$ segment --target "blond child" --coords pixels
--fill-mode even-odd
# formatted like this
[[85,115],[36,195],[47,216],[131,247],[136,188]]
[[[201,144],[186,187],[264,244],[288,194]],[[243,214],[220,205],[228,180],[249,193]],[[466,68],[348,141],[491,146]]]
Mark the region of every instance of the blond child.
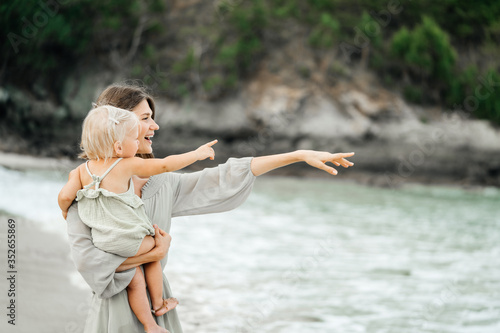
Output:
[[[65,218],[72,202],[76,199],[79,203],[78,211],[82,221],[90,227],[94,245],[104,251],[127,257],[137,256],[149,252],[155,245],[155,231],[145,212],[142,200],[134,192],[132,176],[147,177],[165,172],[179,170],[197,161],[209,158],[214,160],[214,151],[212,147],[218,140],[207,143],[194,151],[183,154],[170,156],[163,159],[143,159],[135,156],[138,149],[139,122],[134,113],[111,106],[101,106],[90,111],[83,123],[81,146],[83,152],[79,156],[88,160],[70,173],[69,181],[59,193],[58,202]],[[129,303],[132,310],[143,325],[146,332],[169,332],[157,325],[152,315],[160,316],[174,308],[179,303],[175,298],[163,299],[162,275],[161,262],[155,261],[144,265],[144,274],[138,266],[132,280],[127,288]],[[149,291],[152,305],[150,310],[146,292],[146,284]]]

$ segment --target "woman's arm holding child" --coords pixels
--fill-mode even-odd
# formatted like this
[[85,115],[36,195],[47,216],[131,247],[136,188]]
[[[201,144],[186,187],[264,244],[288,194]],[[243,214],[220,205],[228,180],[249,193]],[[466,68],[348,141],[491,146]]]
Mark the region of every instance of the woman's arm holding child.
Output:
[[58,196],[58,204],[62,211],[63,217],[66,219],[69,208],[76,197],[77,192],[82,188],[82,184],[80,179],[80,175],[79,171],[80,167],[78,167],[71,171],[69,175],[68,181],[61,190]]
[[155,246],[153,249],[146,253],[132,257],[127,258],[116,270],[116,272],[121,272],[129,269],[134,268],[146,263],[162,260],[165,256],[169,249],[171,240],[171,236],[155,224],[153,226],[155,229],[155,236],[154,238]]
[[217,143],[217,139],[201,146],[194,151],[177,155],[172,155],[162,159],[150,159],[134,158],[130,159],[132,164],[132,174],[142,177],[147,177],[166,172],[170,172],[179,170],[197,161],[206,159],[207,158],[214,159],[214,151],[212,146]]

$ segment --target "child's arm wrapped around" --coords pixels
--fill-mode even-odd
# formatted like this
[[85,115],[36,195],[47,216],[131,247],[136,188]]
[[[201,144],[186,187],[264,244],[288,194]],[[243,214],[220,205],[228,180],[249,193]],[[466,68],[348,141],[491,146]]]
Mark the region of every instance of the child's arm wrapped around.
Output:
[[79,171],[80,167],[77,167],[69,173],[68,181],[61,190],[58,196],[58,203],[60,208],[61,208],[64,219],[68,218],[67,217],[68,210],[71,205],[75,199],[78,191],[82,188],[81,180]]

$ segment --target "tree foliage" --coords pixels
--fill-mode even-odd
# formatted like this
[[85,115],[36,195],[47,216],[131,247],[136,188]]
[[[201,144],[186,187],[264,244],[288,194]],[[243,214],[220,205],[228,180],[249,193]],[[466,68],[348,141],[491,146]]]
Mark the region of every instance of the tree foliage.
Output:
[[402,62],[403,66],[411,71],[416,75],[429,82],[430,86],[445,85],[451,81],[452,76],[457,56],[457,52],[450,43],[448,34],[441,29],[434,20],[428,17],[423,17],[422,23],[418,25],[411,31],[404,27],[395,34],[392,40],[391,47],[392,54]]
[[[162,87],[171,87],[171,98],[178,98],[191,91],[204,90],[208,97],[215,98],[238,87],[239,83],[251,75],[270,51],[280,47],[281,38],[290,27],[298,25],[304,29],[312,54],[335,54],[344,40],[353,45],[358,38],[367,41],[366,45],[354,45],[355,54],[352,60],[362,59],[386,81],[390,82],[412,101],[441,103],[446,107],[462,103],[470,96],[474,96],[479,76],[498,80],[500,65],[497,55],[500,50],[500,2],[496,0],[469,1],[465,0],[419,1],[359,0],[218,0],[210,13],[205,11],[208,6],[200,3],[180,6],[186,8],[184,22],[175,16],[168,16],[174,2],[159,0],[144,1],[140,0],[45,0],[41,1],[7,0],[0,4],[0,31],[6,42],[0,44],[0,81],[23,85],[41,81],[55,91],[76,66],[86,62],[107,67],[127,68],[139,78],[144,78],[144,67],[150,66],[156,69],[167,51],[171,55],[163,71],[171,75],[160,83]],[[497,91],[475,104],[475,115],[499,122],[497,96]],[[182,39],[182,30],[188,28],[210,42],[197,48],[186,42],[182,50],[170,51],[167,46]],[[477,49],[489,54],[487,63],[481,63],[481,53]],[[468,57],[470,53],[479,54],[478,58]],[[206,22],[194,28],[196,22]]]
[[76,63],[84,61],[89,57],[97,56],[114,48],[121,51],[130,47],[130,41],[140,16],[148,12],[165,9],[160,0],[150,1],[145,9],[140,0],[109,0],[105,1],[87,0],[79,0],[65,1],[49,0],[36,2],[28,0],[9,0],[0,3],[0,32],[6,41],[0,47],[3,57],[1,66],[7,71],[1,74],[8,76],[10,81],[22,85],[33,81],[42,80],[44,84],[50,84],[58,79],[62,79],[69,74]]

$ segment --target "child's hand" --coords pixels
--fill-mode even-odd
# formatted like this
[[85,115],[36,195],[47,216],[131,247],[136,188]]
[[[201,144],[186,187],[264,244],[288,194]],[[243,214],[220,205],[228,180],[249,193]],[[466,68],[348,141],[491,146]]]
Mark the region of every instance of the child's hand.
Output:
[[195,151],[198,160],[205,160],[203,159],[209,158],[214,161],[214,156],[215,154],[214,149],[211,147],[218,142],[218,140],[214,140],[201,146],[197,149]]

